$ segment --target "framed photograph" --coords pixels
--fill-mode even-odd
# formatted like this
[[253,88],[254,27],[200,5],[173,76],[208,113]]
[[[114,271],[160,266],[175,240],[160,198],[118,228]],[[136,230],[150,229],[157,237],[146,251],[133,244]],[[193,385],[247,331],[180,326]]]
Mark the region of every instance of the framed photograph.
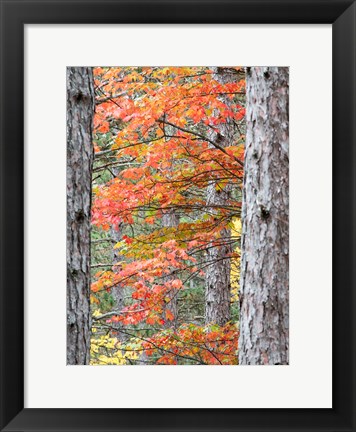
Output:
[[355,45],[355,5],[353,1],[206,1],[16,1],[1,1],[1,197],[1,431],[74,430],[275,430],[288,429],[355,431],[354,245]]

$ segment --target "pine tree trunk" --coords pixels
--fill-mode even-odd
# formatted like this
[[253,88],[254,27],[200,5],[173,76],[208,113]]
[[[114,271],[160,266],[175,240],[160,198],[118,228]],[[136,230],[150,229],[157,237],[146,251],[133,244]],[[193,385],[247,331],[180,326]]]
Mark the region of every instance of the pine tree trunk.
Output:
[[92,124],[94,109],[94,94],[92,68],[70,67],[67,70],[67,365],[82,365],[89,364],[91,327],[90,318],[90,238],[91,216],[91,179],[93,159],[92,132]]
[[244,188],[242,218],[243,222],[241,250],[242,254],[240,285],[240,319],[239,364],[249,364],[253,365],[266,364],[273,365],[289,363],[289,154],[289,69],[284,67],[252,67],[247,69],[246,86],[247,110],[246,114],[247,128],[244,174]]
[[[231,229],[222,229],[219,241],[221,245],[212,247],[209,243],[206,255],[206,259],[209,264],[206,269],[205,276],[205,323],[209,324],[213,323],[222,326],[226,324],[231,318],[230,306],[231,296],[231,286],[230,282],[231,264],[230,256],[232,251],[231,240]],[[228,193],[231,189],[228,185],[219,194],[215,187],[215,180],[208,186],[207,197],[207,206],[214,204],[214,209],[219,205],[225,205]]]
[[[209,243],[206,253],[206,257],[207,265],[205,273],[205,323],[208,324],[214,323],[223,326],[231,319],[231,286],[230,282],[232,245],[231,238],[231,229],[225,228],[221,230],[219,241],[221,245],[212,247]],[[217,181],[211,180],[207,188],[207,207],[211,214],[216,214],[217,221],[220,219],[219,214],[219,208],[223,209],[228,204],[231,197],[232,185],[228,184],[223,188],[219,187]],[[220,125],[218,133],[212,132],[210,138],[216,142],[220,148],[224,148],[233,145],[236,137],[237,130],[234,122],[229,119],[226,122]],[[213,69],[215,70],[214,78],[221,83],[235,82],[241,78],[234,69],[218,67]],[[221,95],[221,99],[227,106],[233,102],[228,98]],[[213,144],[209,145],[214,148]]]

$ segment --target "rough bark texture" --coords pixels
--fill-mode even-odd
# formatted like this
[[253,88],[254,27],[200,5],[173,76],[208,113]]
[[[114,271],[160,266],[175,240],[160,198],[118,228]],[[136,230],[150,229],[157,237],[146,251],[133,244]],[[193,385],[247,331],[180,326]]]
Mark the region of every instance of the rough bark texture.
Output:
[[[231,264],[230,256],[232,252],[231,233],[230,229],[222,229],[220,238],[221,246],[211,247],[207,249],[206,260],[210,264],[206,269],[205,278],[206,282],[205,287],[205,324],[215,323],[222,326],[226,324],[231,318],[231,286],[230,282]],[[213,180],[209,184],[207,190],[207,207],[212,206],[209,211],[212,213],[218,212],[218,208],[225,208],[231,197],[232,185],[227,185],[222,189],[217,186],[217,182]],[[238,131],[234,122],[228,119],[227,122],[220,125],[219,133],[212,133],[210,138],[216,142],[218,146],[224,148],[233,145]],[[216,67],[214,77],[218,82],[223,83],[234,82],[242,77],[233,69],[221,67]],[[231,99],[221,96],[222,101],[227,105],[232,104]]]
[[241,249],[242,253],[240,287],[240,321],[239,364],[249,364],[254,365],[265,364],[276,365],[289,363],[289,154],[289,69],[284,67],[253,67],[247,69],[246,86],[247,110],[246,114],[247,130],[245,156],[243,205],[242,215],[243,225]]
[[89,364],[91,327],[90,318],[90,237],[91,215],[91,179],[93,159],[92,132],[92,124],[94,109],[94,96],[93,77],[91,68],[69,67],[67,71],[67,365],[82,365]]
[[[221,246],[211,247],[207,250],[207,262],[211,264],[206,268],[205,278],[206,282],[205,289],[205,324],[214,323],[223,326],[231,319],[230,305],[231,295],[230,275],[231,271],[231,261],[229,257],[232,251],[231,241],[230,243],[231,232],[228,228],[221,231]],[[215,206],[226,203],[226,194],[228,194],[229,185],[218,195],[215,186],[215,182],[211,182],[214,184],[208,186],[207,198],[207,205],[212,204]]]

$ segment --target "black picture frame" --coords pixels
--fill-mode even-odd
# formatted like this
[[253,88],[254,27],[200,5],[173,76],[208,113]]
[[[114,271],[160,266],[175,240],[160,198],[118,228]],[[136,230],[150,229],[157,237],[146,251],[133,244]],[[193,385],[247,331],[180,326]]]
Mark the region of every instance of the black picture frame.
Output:
[[[356,7],[353,0],[194,0],[190,1],[166,0],[112,0],[69,1],[27,0],[0,0],[1,8],[1,203],[0,221],[1,271],[1,329],[0,350],[1,356],[0,427],[2,431],[168,431],[275,431],[279,430],[330,431],[355,431],[356,417],[355,382],[356,378],[355,333],[355,282],[354,277],[355,243],[355,173],[356,167],[355,126],[355,73]],[[79,409],[24,409],[24,154],[24,24],[43,24],[64,23],[68,24],[151,23],[317,23],[332,23],[333,75],[333,192],[333,409]],[[305,392],[313,384],[305,382]]]

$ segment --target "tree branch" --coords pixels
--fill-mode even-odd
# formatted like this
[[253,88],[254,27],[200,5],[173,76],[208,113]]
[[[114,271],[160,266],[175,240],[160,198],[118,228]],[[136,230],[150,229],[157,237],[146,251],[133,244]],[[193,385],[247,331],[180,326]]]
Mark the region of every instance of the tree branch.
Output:
[[208,142],[228,156],[231,157],[243,167],[244,165],[242,161],[233,155],[229,154],[224,147],[220,146],[219,144],[205,136],[197,132],[189,130],[190,129],[183,128],[161,118],[156,121],[164,123],[184,132],[194,135],[200,138],[204,141]]

